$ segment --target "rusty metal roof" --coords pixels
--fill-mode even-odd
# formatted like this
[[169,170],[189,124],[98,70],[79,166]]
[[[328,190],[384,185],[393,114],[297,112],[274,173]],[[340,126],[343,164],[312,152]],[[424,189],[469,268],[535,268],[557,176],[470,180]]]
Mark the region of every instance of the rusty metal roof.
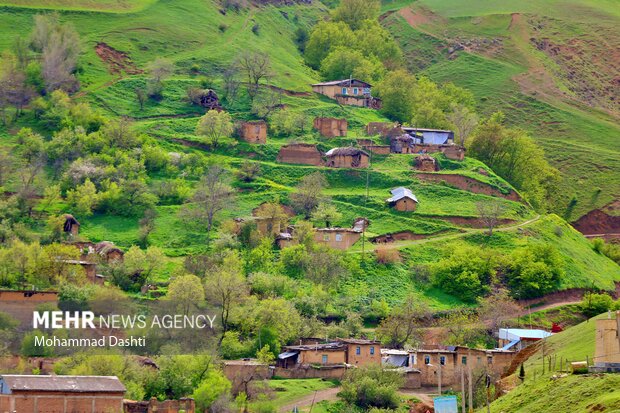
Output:
[[125,387],[116,376],[67,376],[45,375],[0,375],[0,382],[5,384],[11,392],[16,391],[64,392],[94,393],[123,393],[126,391]]

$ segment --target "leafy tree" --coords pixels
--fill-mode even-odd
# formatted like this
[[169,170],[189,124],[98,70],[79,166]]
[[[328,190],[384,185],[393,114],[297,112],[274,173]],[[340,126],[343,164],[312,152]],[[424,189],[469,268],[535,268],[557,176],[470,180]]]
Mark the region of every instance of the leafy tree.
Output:
[[334,21],[341,21],[345,23],[353,30],[359,29],[366,20],[373,20],[377,18],[380,12],[380,1],[376,0],[342,0],[337,8],[332,13],[332,17]]
[[337,47],[331,51],[321,62],[320,71],[323,77],[328,80],[346,79],[350,77],[364,79],[373,82],[382,78],[385,70],[381,62],[375,56],[365,57],[359,50],[352,50],[347,47]]
[[461,104],[462,105],[453,105],[452,112],[447,115],[448,120],[455,128],[461,146],[464,146],[467,139],[476,127],[479,119],[477,115],[471,111],[468,107]]
[[305,215],[306,219],[310,218],[311,214],[318,205],[325,200],[325,196],[321,194],[323,190],[327,185],[327,181],[323,174],[319,172],[314,172],[314,173],[304,176],[297,185],[294,193],[290,196],[293,207],[298,211]]
[[298,337],[302,323],[302,319],[292,303],[282,298],[269,298],[257,302],[255,298],[251,297],[246,307],[248,310],[247,316],[241,322],[245,330],[257,336],[258,331],[262,331],[261,336],[261,345],[266,341],[266,329],[273,331],[279,344],[283,344]]
[[521,298],[529,298],[541,296],[554,290],[558,285],[564,273],[563,266],[563,260],[556,248],[548,244],[532,244],[516,250],[510,255],[505,273],[507,282],[511,289],[512,295]]
[[182,311],[184,315],[189,315],[191,310],[202,305],[205,299],[205,295],[201,280],[195,275],[188,274],[177,277],[170,283],[166,297],[170,301],[174,303],[178,309]]
[[269,118],[269,126],[276,135],[282,136],[286,136],[300,134],[307,130],[309,121],[308,116],[302,112],[296,112],[285,108],[276,111],[271,114]]
[[598,294],[590,292],[585,294],[582,301],[580,305],[583,313],[588,317],[593,317],[614,308],[614,302],[611,296],[604,293]]
[[53,356],[54,351],[53,347],[45,346],[47,345],[37,346],[36,343],[37,337],[44,339],[50,338],[45,334],[41,332],[37,331],[33,331],[25,334],[21,344],[21,355],[25,357],[48,357]]
[[217,147],[222,139],[233,134],[233,124],[230,116],[227,112],[214,110],[210,110],[200,118],[196,127],[196,134],[207,137],[213,148]]
[[233,308],[243,302],[248,294],[248,288],[244,277],[242,273],[242,263],[241,259],[237,253],[230,253],[223,258],[222,264],[216,267],[216,269],[205,276],[205,291],[208,301],[220,307],[220,321],[222,325],[222,335],[220,339],[220,345],[226,333],[230,328],[230,319]]
[[208,371],[208,372],[205,378],[195,390],[192,396],[196,402],[196,407],[202,411],[209,411],[213,403],[221,396],[225,394],[228,394],[231,389],[231,383],[220,371],[212,369]]
[[97,190],[94,184],[87,178],[83,185],[78,186],[73,190],[69,190],[67,193],[67,201],[69,205],[75,213],[76,215],[84,217],[92,215],[93,211],[97,204],[98,197]]
[[319,222],[324,222],[326,228],[330,228],[334,222],[339,221],[342,217],[342,215],[333,204],[327,203],[322,203],[317,206],[316,210],[312,214],[312,219]]
[[148,247],[145,251],[136,246],[132,246],[124,255],[124,259],[123,264],[127,273],[132,274],[140,274],[143,285],[149,283],[153,275],[161,268],[165,261],[165,257],[163,251],[157,247],[153,246]]
[[410,121],[414,108],[414,102],[410,97],[411,91],[415,89],[416,85],[416,78],[404,70],[397,70],[387,74],[381,82],[377,85],[376,89],[382,99],[382,112],[387,116],[402,123]]
[[402,52],[389,31],[382,27],[380,23],[376,20],[366,20],[361,23],[360,28],[354,31],[356,40],[354,45],[356,50],[361,51],[366,57],[376,57],[384,65],[386,69],[394,70],[400,67],[403,59]]
[[403,378],[399,372],[389,370],[385,370],[378,366],[371,366],[348,370],[342,382],[342,389],[339,396],[346,402],[364,409],[376,408],[395,409],[399,406],[399,398],[397,392],[403,383]]
[[276,357],[275,356],[268,345],[264,345],[256,354],[256,358],[261,362],[269,365],[274,363]]
[[479,297],[487,293],[496,276],[497,258],[492,252],[483,250],[471,246],[459,245],[458,248],[452,251],[449,256],[443,258],[433,265],[433,275],[434,283],[448,293],[460,298],[465,301],[473,302]]
[[339,46],[347,46],[355,43],[355,37],[350,27],[345,22],[335,22],[323,21],[315,25],[307,42],[304,57],[307,64],[314,69],[319,69],[324,58],[335,48]]
[[260,165],[259,163],[246,160],[241,165],[239,169],[236,173],[237,178],[242,181],[247,182],[251,182],[255,180],[259,176],[260,172]]
[[58,299],[58,308],[63,311],[84,311],[89,310],[89,301],[93,292],[92,288],[84,286],[79,286],[69,283],[64,283],[59,290]]
[[146,94],[152,98],[157,99],[161,99],[163,90],[163,81],[172,75],[174,71],[174,65],[167,59],[158,57],[152,62],[147,65],[147,70],[150,75],[150,77],[147,83],[147,87]]
[[476,203],[476,208],[478,212],[478,215],[482,223],[487,227],[488,231],[488,236],[492,236],[493,230],[498,224],[503,213],[505,208],[499,201],[495,199],[491,201],[480,201]]
[[51,285],[59,285],[65,282],[69,282],[79,284],[85,283],[84,269],[80,266],[74,264],[73,261],[78,260],[80,255],[80,251],[72,245],[56,244],[52,244],[44,246],[37,260],[37,269],[29,281],[39,287],[47,287]]

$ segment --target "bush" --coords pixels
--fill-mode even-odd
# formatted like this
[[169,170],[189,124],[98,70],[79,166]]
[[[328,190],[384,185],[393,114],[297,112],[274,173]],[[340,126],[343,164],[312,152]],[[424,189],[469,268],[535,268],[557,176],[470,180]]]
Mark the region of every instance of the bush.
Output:
[[554,290],[557,286],[564,273],[563,268],[563,261],[561,256],[557,250],[553,246],[546,244],[534,244],[521,248],[512,253],[508,261],[509,263],[506,269],[506,279],[513,295],[519,298],[531,298],[541,296]]
[[399,373],[394,371],[384,370],[380,367],[373,366],[349,370],[344,377],[342,384],[342,390],[339,394],[340,397],[351,405],[355,405],[364,409],[375,408],[381,408],[394,409],[398,407],[399,403],[399,399],[397,393],[398,388],[402,385],[402,377]]
[[593,317],[597,315],[605,312],[614,308],[615,306],[614,302],[611,296],[604,293],[600,294],[592,293],[586,293],[580,305],[583,313],[588,317]]
[[401,258],[397,249],[392,249],[385,247],[378,247],[376,251],[376,259],[378,263],[385,264],[392,264],[400,262]]

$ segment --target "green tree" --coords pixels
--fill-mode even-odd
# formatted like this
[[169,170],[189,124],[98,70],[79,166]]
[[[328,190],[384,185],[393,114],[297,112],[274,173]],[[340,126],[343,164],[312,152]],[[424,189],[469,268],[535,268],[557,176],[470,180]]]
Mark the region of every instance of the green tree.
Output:
[[311,67],[315,69],[319,69],[324,58],[335,48],[339,46],[347,46],[355,43],[355,37],[350,27],[345,22],[335,22],[323,21],[315,25],[307,42],[304,56],[306,63]]
[[354,34],[356,38],[355,48],[368,57],[375,57],[380,60],[385,67],[390,70],[394,70],[400,67],[403,59],[402,52],[393,38],[389,31],[382,27],[380,23],[376,20],[364,20],[361,24],[359,29],[355,30]]
[[614,308],[614,302],[612,297],[604,293],[598,294],[590,292],[585,294],[580,305],[583,313],[588,317],[593,317]]
[[403,383],[403,379],[400,373],[396,371],[382,369],[380,366],[364,367],[348,370],[342,382],[342,389],[339,395],[346,402],[364,409],[376,408],[395,409],[399,406],[399,398],[397,392]]
[[74,189],[67,192],[67,201],[69,205],[75,213],[76,215],[86,217],[91,215],[97,204],[98,198],[97,190],[94,184],[87,178],[84,184],[78,186]]
[[377,81],[383,77],[385,69],[380,61],[375,56],[365,57],[359,50],[352,50],[346,47],[337,47],[331,51],[321,62],[320,71],[323,77],[328,80],[332,80],[345,79],[351,77],[365,80],[371,82]]
[[212,369],[208,371],[208,372],[205,378],[194,391],[192,396],[196,402],[196,407],[201,411],[210,411],[208,410],[216,399],[222,395],[230,393],[231,387],[231,382],[219,371]]
[[196,127],[196,134],[202,136],[206,136],[213,148],[216,148],[220,143],[223,138],[232,136],[233,130],[233,125],[231,116],[225,111],[210,110],[200,118]]
[[197,276],[190,274],[177,277],[169,284],[166,299],[174,303],[178,310],[182,311],[183,315],[189,315],[192,309],[199,307],[204,303],[205,295],[203,286],[201,281]]
[[377,85],[376,90],[381,97],[382,101],[382,107],[381,111],[390,118],[403,123],[410,121],[414,107],[414,103],[410,96],[411,91],[415,89],[416,85],[416,81],[415,77],[404,70],[397,70],[387,74],[381,82]]
[[319,172],[314,172],[314,173],[304,176],[297,185],[294,193],[290,196],[293,207],[298,211],[305,215],[306,219],[310,218],[311,214],[314,210],[321,202],[325,201],[326,197],[322,193],[324,188],[327,187],[327,180],[323,174]]
[[401,348],[412,345],[419,344],[421,337],[419,330],[424,320],[430,317],[428,309],[413,295],[409,295],[401,304],[393,308],[388,317],[382,320],[377,330],[377,333],[383,343],[392,348]]
[[322,203],[317,206],[316,210],[312,214],[312,220],[323,223],[324,222],[326,228],[330,228],[334,222],[339,221],[342,217],[342,215],[333,204],[329,203]]
[[548,244],[531,244],[527,246],[516,250],[510,255],[505,273],[507,281],[513,295],[519,298],[531,298],[541,296],[552,291],[557,288],[560,281],[564,274],[562,257],[556,248]]
[[366,20],[374,20],[379,16],[380,10],[380,0],[342,0],[337,8],[332,13],[333,20],[338,22],[340,21],[345,23],[353,30],[359,29]]

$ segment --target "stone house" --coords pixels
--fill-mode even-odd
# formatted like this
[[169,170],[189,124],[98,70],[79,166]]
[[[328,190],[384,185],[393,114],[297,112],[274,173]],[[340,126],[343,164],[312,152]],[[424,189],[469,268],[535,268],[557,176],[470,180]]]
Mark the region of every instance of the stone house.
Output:
[[416,156],[414,160],[415,168],[420,171],[432,172],[439,171],[439,166],[435,158],[426,154]]
[[325,155],[327,159],[326,166],[338,168],[365,168],[369,166],[369,154],[366,152],[360,149],[352,147],[344,147],[342,148],[334,148],[329,150]]
[[337,118],[321,117],[316,117],[313,122],[313,126],[322,136],[327,137],[343,137],[347,135],[347,120],[343,118],[341,119]]
[[356,79],[346,79],[312,84],[313,92],[321,94],[336,100],[340,104],[351,105],[376,109],[381,109],[381,100],[373,97],[371,93],[372,85],[366,82]]
[[123,412],[123,399],[126,389],[116,376],[60,376],[38,375],[0,375],[0,412],[38,413],[42,412],[51,413],[100,413]]
[[277,157],[277,161],[282,163],[299,164],[318,166],[323,165],[322,157],[316,145],[312,144],[296,143],[293,143],[282,146],[280,149]]
[[389,205],[398,211],[405,212],[410,212],[415,211],[417,207],[418,201],[416,197],[409,188],[399,187],[391,190],[392,196],[386,200]]
[[262,121],[254,121],[242,122],[239,127],[239,134],[240,138],[249,143],[261,144],[265,144],[267,139],[267,126],[266,122],[261,120]]

